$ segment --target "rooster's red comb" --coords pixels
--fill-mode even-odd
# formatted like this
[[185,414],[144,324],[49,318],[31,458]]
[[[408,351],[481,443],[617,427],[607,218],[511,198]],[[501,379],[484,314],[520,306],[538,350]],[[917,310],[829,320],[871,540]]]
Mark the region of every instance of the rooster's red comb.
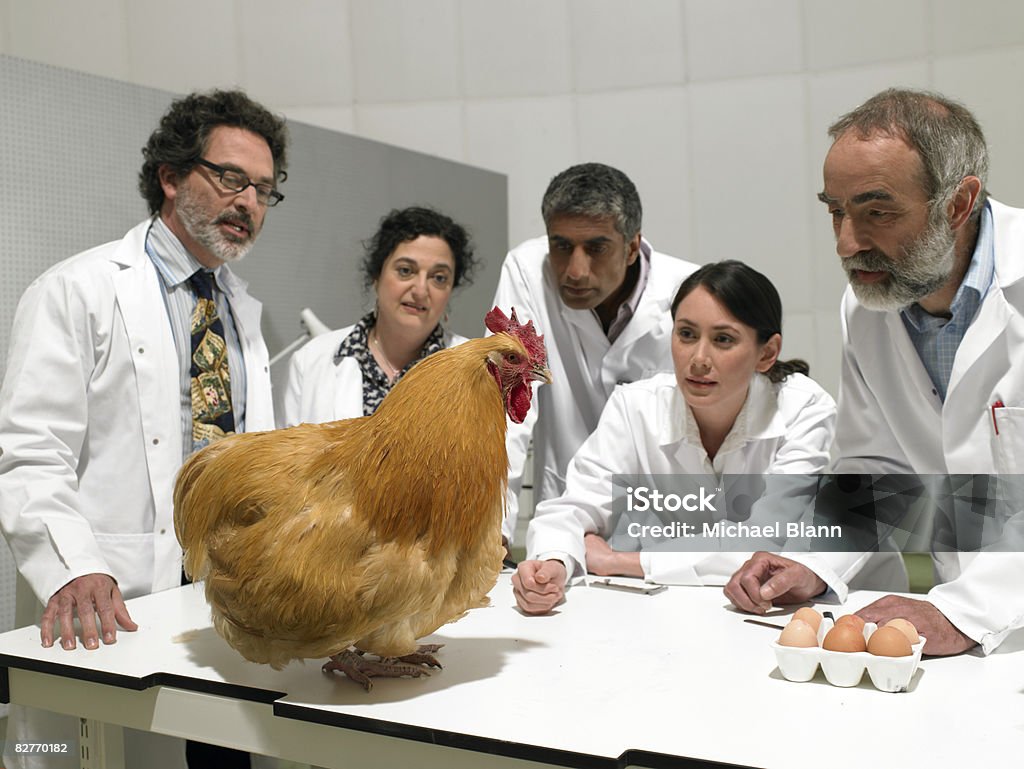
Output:
[[516,337],[523,345],[532,361],[542,363],[547,359],[542,335],[537,336],[531,319],[524,325],[519,324],[514,307],[511,311],[511,317],[507,317],[496,305],[485,317],[485,326],[494,333],[507,333]]

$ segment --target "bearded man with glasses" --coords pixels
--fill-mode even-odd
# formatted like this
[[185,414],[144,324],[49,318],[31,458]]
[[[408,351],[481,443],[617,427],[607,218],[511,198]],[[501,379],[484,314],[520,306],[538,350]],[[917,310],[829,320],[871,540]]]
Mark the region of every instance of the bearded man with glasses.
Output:
[[[173,102],[144,147],[139,186],[151,215],[121,239],[66,259],[37,278],[24,293],[15,315],[8,365],[0,397],[0,522],[18,565],[17,625],[40,624],[42,645],[74,649],[79,642],[89,651],[115,642],[118,629],[137,630],[124,600],[181,584],[181,553],[172,525],[172,487],[177,470],[190,453],[232,432],[273,429],[274,424],[268,354],[260,329],[261,306],[228,267],[248,252],[262,229],[268,208],[284,200],[276,185],[285,179],[287,132],[284,121],[238,91],[196,92]],[[42,758],[14,752],[12,745],[42,738],[77,745],[78,719],[12,706],[3,765],[23,768]],[[126,766],[183,766],[185,752],[180,740],[126,731]],[[190,766],[232,766],[226,758],[192,760]],[[46,767],[56,767],[59,756],[45,756]]]

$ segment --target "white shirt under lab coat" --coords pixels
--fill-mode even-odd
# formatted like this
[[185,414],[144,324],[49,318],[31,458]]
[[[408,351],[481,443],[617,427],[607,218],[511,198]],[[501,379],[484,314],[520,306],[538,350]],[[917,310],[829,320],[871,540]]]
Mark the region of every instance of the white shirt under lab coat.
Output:
[[[663,373],[649,379],[616,388],[605,408],[597,430],[584,442],[569,466],[565,494],[538,504],[527,533],[527,558],[563,560],[570,578],[585,572],[584,534],[597,533],[607,538],[612,532],[612,475],[670,475],[709,476],[712,483],[727,475],[819,474],[827,468],[835,421],[835,402],[815,381],[797,373],[776,384],[760,373],[753,376],[746,402],[716,456],[711,461],[701,442],[696,422],[678,387],[674,373]],[[641,551],[641,566],[648,581],[672,584],[723,585],[751,554],[747,552],[653,552]]]
[[698,266],[653,250],[645,239],[640,246],[651,256],[648,282],[634,314],[615,341],[610,343],[594,311],[569,309],[562,301],[548,259],[548,239],[542,236],[525,242],[506,255],[493,304],[507,313],[514,307],[521,323],[532,319],[538,334],[543,334],[553,383],[541,385],[524,424],[509,426],[508,445],[510,468],[509,486],[515,509],[510,511],[509,520],[514,524],[525,461],[532,430],[534,459],[534,501],[557,497],[564,491],[566,468],[581,444],[595,428],[615,386],[649,377],[658,372],[672,370],[670,340],[673,324],[669,307],[679,285]]
[[[843,349],[837,434],[836,472],[851,473],[980,474],[1024,472],[1024,211],[990,200],[994,228],[995,276],[957,351],[945,402],[939,398],[897,312],[881,312],[863,308],[849,288],[842,299]],[[935,553],[937,584],[926,597],[959,629],[990,653],[1011,631],[1024,627],[1024,553]],[[834,554],[824,563],[807,562],[823,577],[837,569],[848,569],[850,565]],[[1006,406],[997,410],[998,435],[994,427],[992,406],[999,400]],[[1021,513],[1014,525],[1024,528]]]
[[[147,219],[118,240],[84,252],[53,266],[27,288],[16,310],[6,373],[0,400],[0,519],[19,570],[16,618],[18,627],[37,622],[49,597],[74,578],[96,572],[112,575],[126,599],[180,585],[181,551],[173,527],[172,494],[174,479],[183,459],[178,360],[156,270],[143,245],[150,223]],[[219,278],[230,302],[247,369],[246,424],[249,431],[274,428],[268,354],[260,330],[261,304],[245,292],[245,282],[223,268]],[[58,738],[61,733],[29,725],[22,736],[27,739]]]

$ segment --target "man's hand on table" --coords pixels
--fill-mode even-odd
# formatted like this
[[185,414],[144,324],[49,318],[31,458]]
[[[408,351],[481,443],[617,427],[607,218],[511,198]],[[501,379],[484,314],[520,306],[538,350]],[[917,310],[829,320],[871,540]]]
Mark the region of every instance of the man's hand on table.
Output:
[[138,626],[130,617],[119,589],[114,579],[106,574],[94,573],[79,577],[66,584],[51,597],[44,610],[41,621],[41,640],[44,647],[52,647],[54,640],[54,622],[58,622],[62,648],[69,650],[77,648],[74,621],[76,614],[81,623],[83,644],[87,650],[96,649],[99,645],[96,620],[98,614],[104,644],[112,644],[116,642],[117,625],[128,631],[136,631]]
[[932,604],[927,601],[892,595],[883,597],[859,610],[855,613],[863,619],[881,625],[894,618],[903,618],[909,620],[916,628],[919,634],[927,639],[923,651],[926,655],[947,656],[961,653],[975,646],[976,642],[961,632]]
[[724,589],[725,595],[739,609],[751,613],[764,614],[776,604],[792,604],[807,601],[825,591],[825,582],[806,566],[786,558],[768,552],[756,552],[731,578]]
[[527,560],[519,563],[516,572],[512,575],[513,591],[519,608],[527,614],[543,614],[549,611],[564,599],[567,571],[564,564],[557,560]]

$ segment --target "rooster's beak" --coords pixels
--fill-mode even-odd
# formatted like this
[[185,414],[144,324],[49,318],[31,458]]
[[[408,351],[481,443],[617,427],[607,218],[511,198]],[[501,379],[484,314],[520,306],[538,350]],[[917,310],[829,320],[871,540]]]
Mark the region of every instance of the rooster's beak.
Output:
[[530,370],[530,377],[531,381],[541,381],[551,385],[552,380],[550,370],[545,366],[536,366]]

